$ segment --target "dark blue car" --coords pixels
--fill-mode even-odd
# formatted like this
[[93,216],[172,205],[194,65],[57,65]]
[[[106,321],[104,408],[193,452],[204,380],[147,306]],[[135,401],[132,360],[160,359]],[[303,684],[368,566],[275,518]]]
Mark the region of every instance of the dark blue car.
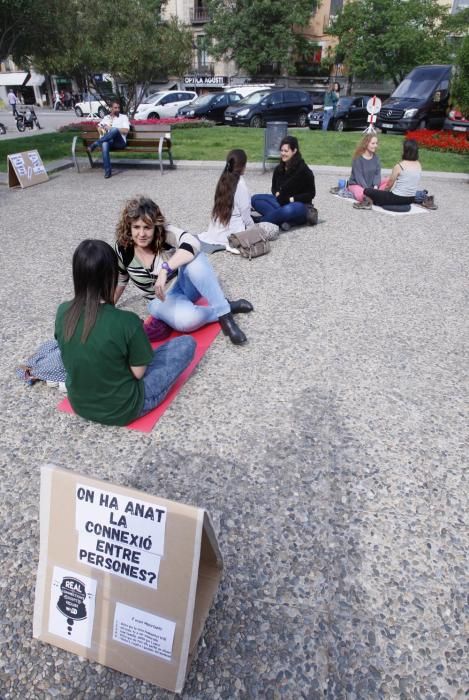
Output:
[[[368,118],[369,114],[366,108],[367,103],[370,98],[369,96],[349,96],[345,97],[341,97],[337,105],[335,116],[329,121],[328,130],[342,131],[346,129],[365,129],[368,125]],[[316,110],[309,113],[308,120],[310,129],[322,129],[323,110]]]

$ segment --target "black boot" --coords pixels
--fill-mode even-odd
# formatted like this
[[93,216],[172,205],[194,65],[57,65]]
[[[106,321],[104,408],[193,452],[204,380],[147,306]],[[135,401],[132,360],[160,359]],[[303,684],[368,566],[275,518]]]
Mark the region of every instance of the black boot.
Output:
[[239,328],[233,318],[232,313],[227,313],[218,319],[224,334],[230,337],[231,342],[238,345],[245,343],[247,340],[247,338],[243,331]]
[[253,305],[248,301],[244,299],[241,299],[233,301],[229,301],[230,309],[232,314],[243,313],[248,313],[254,310]]

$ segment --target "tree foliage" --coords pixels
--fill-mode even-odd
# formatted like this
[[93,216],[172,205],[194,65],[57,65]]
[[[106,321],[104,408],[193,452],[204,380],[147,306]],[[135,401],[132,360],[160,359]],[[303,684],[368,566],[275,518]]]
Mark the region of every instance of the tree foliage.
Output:
[[447,31],[444,21],[449,11],[434,0],[352,0],[346,4],[329,32],[338,37],[337,56],[348,66],[349,72],[357,77],[372,79],[392,79],[397,86],[408,72],[417,65],[444,62],[448,59],[448,47],[446,41]]
[[207,36],[213,41],[209,53],[216,58],[234,59],[239,68],[251,75],[258,73],[263,65],[270,64],[277,65],[279,72],[293,70],[297,45],[301,38],[294,28],[307,27],[314,11],[319,4],[319,0],[205,0],[211,17],[206,30]]
[[[100,74],[110,74],[114,80],[116,93],[125,107],[135,107],[141,99],[142,94],[152,80],[171,74],[181,74],[190,65],[192,56],[192,40],[190,30],[173,18],[166,22],[161,19],[161,8],[163,0],[116,0],[98,3],[94,0],[41,0],[35,4],[41,6],[40,20],[32,33],[26,33],[25,38],[18,42],[12,52],[16,60],[24,64],[31,64],[41,72],[74,76],[84,86],[93,88],[99,94],[103,86],[95,77]],[[37,32],[42,33],[42,41],[35,40]],[[29,0],[18,0],[24,4]]]
[[466,118],[469,118],[469,36],[465,36],[460,45],[455,62],[455,75],[452,84],[452,100],[454,104],[458,106]]
[[453,59],[455,67],[452,83],[452,104],[459,107],[459,108],[466,118],[469,118],[469,8],[460,11],[455,14],[449,15],[445,22],[445,26],[450,34],[451,42],[450,46],[453,48]]
[[44,32],[50,21],[45,5],[48,3],[34,0],[0,0],[0,62],[11,56],[18,61],[32,46],[40,46],[44,41]]

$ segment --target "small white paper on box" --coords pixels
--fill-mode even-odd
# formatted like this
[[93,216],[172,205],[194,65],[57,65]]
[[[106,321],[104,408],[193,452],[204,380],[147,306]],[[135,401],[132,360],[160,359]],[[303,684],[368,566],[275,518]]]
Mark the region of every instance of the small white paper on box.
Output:
[[171,660],[174,635],[176,624],[171,621],[136,608],[117,602],[115,610],[113,633],[114,640],[166,660]]

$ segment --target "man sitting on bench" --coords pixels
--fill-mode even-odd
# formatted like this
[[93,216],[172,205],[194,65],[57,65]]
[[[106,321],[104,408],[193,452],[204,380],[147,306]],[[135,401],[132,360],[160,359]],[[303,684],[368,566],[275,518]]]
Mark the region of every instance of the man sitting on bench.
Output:
[[121,150],[126,148],[127,143],[126,138],[130,128],[129,118],[125,115],[120,113],[120,103],[114,100],[111,105],[111,111],[97,126],[104,131],[104,134],[86,149],[91,153],[100,146],[102,150],[103,164],[105,173],[104,178],[110,178],[112,174],[110,155],[110,150]]

